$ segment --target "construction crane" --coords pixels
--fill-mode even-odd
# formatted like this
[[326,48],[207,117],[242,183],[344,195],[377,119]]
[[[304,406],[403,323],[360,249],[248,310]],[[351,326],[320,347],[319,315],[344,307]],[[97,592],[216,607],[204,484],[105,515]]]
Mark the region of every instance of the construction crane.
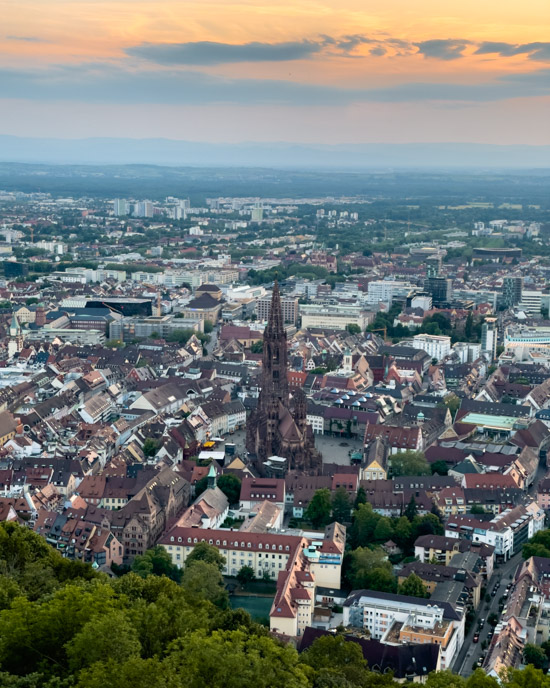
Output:
[[384,340],[386,340],[387,336],[387,327],[382,327],[384,328],[378,328],[370,330],[368,331],[372,333],[379,332],[383,332],[384,334]]

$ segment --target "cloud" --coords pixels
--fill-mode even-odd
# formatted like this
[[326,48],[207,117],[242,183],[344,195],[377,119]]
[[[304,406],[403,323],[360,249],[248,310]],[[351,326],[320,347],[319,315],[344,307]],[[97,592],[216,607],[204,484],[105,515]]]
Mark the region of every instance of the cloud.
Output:
[[179,65],[202,66],[243,62],[277,62],[307,59],[319,52],[327,45],[326,40],[314,41],[305,40],[292,42],[271,43],[251,42],[243,44],[233,44],[205,41],[181,43],[145,43],[125,49],[128,55],[165,65]]
[[515,56],[522,54],[526,54],[530,60],[541,61],[550,61],[550,42],[535,42],[524,44],[512,44],[504,42],[482,42],[474,54],[484,55],[489,54],[496,54],[505,57]]
[[27,42],[38,43],[48,43],[49,41],[40,37],[34,36],[26,36],[10,35],[6,35],[5,38],[6,40],[15,41]]
[[280,80],[231,78],[206,74],[199,71],[170,68],[134,69],[108,63],[86,64],[35,70],[0,69],[3,98],[43,101],[68,101],[90,103],[194,105],[223,104],[227,103],[245,105],[267,104],[293,106],[344,106],[351,103],[370,102],[411,102],[434,101],[445,103],[483,102],[550,95],[550,68],[525,74],[509,75],[487,82],[475,84],[412,82],[376,88],[348,88]]
[[148,42],[126,48],[125,52],[128,56],[140,58],[163,66],[207,66],[245,62],[281,62],[314,58],[322,53],[344,57],[358,57],[363,56],[355,51],[363,45],[372,44],[376,46],[370,54],[377,56],[385,55],[390,47],[396,50],[411,49],[413,45],[399,39],[374,39],[362,34],[351,34],[338,37],[322,35],[314,39],[306,39],[299,41],[274,43],[254,42],[239,44],[206,41],[179,43],[152,43]]
[[469,41],[462,39],[433,39],[413,44],[418,48],[418,52],[428,58],[434,58],[447,61],[457,59],[463,57],[463,52],[470,43]]

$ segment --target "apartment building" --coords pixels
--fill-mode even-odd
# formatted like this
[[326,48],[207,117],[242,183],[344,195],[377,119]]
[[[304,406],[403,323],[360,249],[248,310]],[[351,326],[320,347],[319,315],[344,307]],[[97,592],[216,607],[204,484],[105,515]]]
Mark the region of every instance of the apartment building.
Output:
[[411,346],[416,349],[426,351],[431,357],[439,361],[446,357],[451,351],[451,338],[448,336],[438,335],[420,334],[414,336],[411,341]]
[[405,643],[422,644],[437,644],[440,648],[441,670],[450,669],[464,640],[464,616],[453,609],[451,605],[445,602],[437,602],[403,595],[366,590],[359,590],[351,593],[344,603],[343,625],[356,627],[367,631],[373,639],[393,645],[400,645]]

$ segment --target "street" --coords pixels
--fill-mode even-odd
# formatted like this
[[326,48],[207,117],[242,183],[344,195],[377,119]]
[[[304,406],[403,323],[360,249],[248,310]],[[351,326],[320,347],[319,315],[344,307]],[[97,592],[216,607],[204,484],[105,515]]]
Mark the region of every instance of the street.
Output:
[[[487,585],[486,594],[491,594],[496,583],[500,581],[500,586],[495,596],[487,603],[482,599],[476,612],[475,620],[465,638],[463,647],[459,653],[453,667],[454,671],[466,677],[473,673],[473,665],[479,658],[482,652],[482,642],[486,640],[488,645],[487,634],[494,628],[488,624],[487,620],[490,614],[495,613],[500,617],[498,609],[500,598],[504,595],[507,585],[513,580],[517,568],[522,562],[521,551],[504,564],[495,567],[493,575]],[[478,623],[481,618],[485,619],[484,625],[480,632],[478,643],[473,643],[473,636],[479,630]]]

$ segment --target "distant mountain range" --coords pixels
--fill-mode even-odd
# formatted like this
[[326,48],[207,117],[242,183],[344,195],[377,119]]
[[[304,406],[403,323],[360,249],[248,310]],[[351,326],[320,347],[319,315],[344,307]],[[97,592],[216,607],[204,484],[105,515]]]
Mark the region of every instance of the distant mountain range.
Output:
[[64,164],[149,164],[175,166],[236,167],[261,167],[311,169],[368,170],[399,168],[439,169],[444,168],[513,168],[550,168],[550,146],[472,144],[468,143],[344,144],[252,143],[224,144],[161,139],[92,138],[73,140],[0,136],[0,162]]

